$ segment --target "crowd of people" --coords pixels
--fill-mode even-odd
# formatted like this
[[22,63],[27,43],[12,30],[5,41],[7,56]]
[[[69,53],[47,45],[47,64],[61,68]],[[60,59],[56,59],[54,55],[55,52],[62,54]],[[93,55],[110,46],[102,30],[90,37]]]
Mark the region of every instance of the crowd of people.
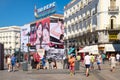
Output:
[[51,57],[50,58],[46,58],[46,56],[45,54],[42,58],[38,53],[37,51],[36,53],[31,56],[31,65],[33,70],[34,68],[38,70],[41,69],[55,69],[53,68],[57,69],[57,65],[56,60]]
[[[74,75],[75,73],[75,62],[78,61],[79,61],[79,64],[81,61],[82,65],[85,65],[86,70],[85,73],[87,78],[89,75],[90,70],[93,71],[94,71],[95,67],[94,69],[95,63],[97,64],[97,69],[100,70],[101,70],[101,64],[105,65],[103,64],[105,64],[105,60],[107,60],[106,57],[106,55],[104,53],[100,54],[94,55],[91,53],[92,54],[86,53],[85,52],[84,60],[82,63],[81,56],[80,55],[74,56],[76,55],[71,54],[73,55],[69,55],[71,56],[67,58],[69,59],[66,58],[67,61],[68,59],[68,62],[64,62],[68,64],[67,67],[69,70],[70,68],[70,75]],[[108,61],[110,65],[110,71],[112,72],[116,71],[115,70],[116,65],[120,65],[120,54],[116,54],[116,56],[114,53],[112,54],[111,55],[108,60]]]
[[[68,67],[66,68],[70,70],[70,75],[75,75],[75,68],[76,64],[74,63],[78,62],[79,64],[80,66],[82,62],[82,67],[84,65],[86,69],[85,73],[86,75],[86,77],[88,77],[91,69],[91,71],[94,71],[95,69],[94,67],[96,62],[97,66],[97,69],[100,70],[101,70],[101,64],[105,65],[103,64],[105,64],[106,56],[104,53],[95,55],[87,53],[85,53],[84,60],[84,61],[80,59],[82,59],[80,55],[74,55],[72,54],[67,57],[64,58],[64,62],[63,67]],[[56,60],[51,57],[50,58],[46,58],[45,54],[41,59],[41,57],[38,52],[37,52],[33,54],[30,59],[31,61],[31,65],[32,69],[38,69],[36,70],[43,69],[57,69],[58,65],[57,67],[57,63]],[[14,71],[18,69],[16,68],[19,68],[20,65],[19,64],[15,56],[14,55],[13,53],[12,55],[8,55],[6,58],[6,62],[8,67],[8,72]],[[116,65],[120,65],[120,54],[118,53],[119,54],[114,55],[116,54],[111,54],[111,55],[108,60],[108,61],[110,65],[110,71],[112,72],[116,71],[115,70]]]

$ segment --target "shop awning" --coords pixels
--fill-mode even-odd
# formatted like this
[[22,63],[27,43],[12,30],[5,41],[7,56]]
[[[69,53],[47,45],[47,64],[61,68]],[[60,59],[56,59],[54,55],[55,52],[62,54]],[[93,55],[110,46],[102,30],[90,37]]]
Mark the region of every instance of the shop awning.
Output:
[[120,44],[105,44],[105,48],[104,51],[107,52],[113,52],[120,51]]
[[79,53],[85,52],[89,52],[89,46],[85,46],[83,49],[79,50]]
[[98,46],[99,45],[92,45],[91,44],[89,53],[92,54],[90,53],[94,54],[98,54],[99,53]]
[[87,52],[94,54],[98,54],[98,45],[93,45],[89,46],[86,46],[82,49],[78,51],[80,52],[78,53]]

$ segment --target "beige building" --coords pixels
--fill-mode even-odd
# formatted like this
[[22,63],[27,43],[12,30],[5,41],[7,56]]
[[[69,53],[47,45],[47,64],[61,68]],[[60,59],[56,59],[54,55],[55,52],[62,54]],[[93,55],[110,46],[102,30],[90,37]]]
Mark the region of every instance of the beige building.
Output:
[[13,53],[20,48],[20,27],[16,26],[11,26],[7,27],[1,27],[0,30],[0,43],[3,43],[4,45],[4,53],[7,54],[11,53],[12,54]]
[[[65,6],[64,16],[65,34],[65,39],[66,47],[71,47],[69,46],[73,45],[78,48],[83,46],[84,50],[86,46],[90,48],[86,48],[88,51],[88,49],[90,50],[96,47],[93,46],[97,46],[99,51],[101,50],[104,52],[119,52],[120,42],[120,23],[119,25],[120,19],[120,15],[119,10],[120,4],[120,0],[73,0]],[[98,52],[98,51],[96,52],[97,54]],[[93,50],[92,52],[94,52]]]

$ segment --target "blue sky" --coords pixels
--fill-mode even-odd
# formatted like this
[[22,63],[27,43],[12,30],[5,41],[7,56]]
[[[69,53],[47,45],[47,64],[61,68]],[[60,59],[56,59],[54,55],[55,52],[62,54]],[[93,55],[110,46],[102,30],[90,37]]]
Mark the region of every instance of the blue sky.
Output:
[[57,5],[57,12],[61,13],[62,14],[64,10],[64,6],[70,2],[70,0],[0,0],[0,27],[13,26],[24,26],[22,25],[27,24],[36,20],[34,16],[34,5],[38,6],[36,7],[38,8],[42,7],[46,5],[55,1]]

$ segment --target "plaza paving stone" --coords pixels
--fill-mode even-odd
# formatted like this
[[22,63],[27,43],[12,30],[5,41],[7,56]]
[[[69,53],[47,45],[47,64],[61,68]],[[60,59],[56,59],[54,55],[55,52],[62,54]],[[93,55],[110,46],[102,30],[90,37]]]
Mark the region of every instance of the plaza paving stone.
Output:
[[69,70],[67,69],[60,69],[44,70],[40,69],[42,70],[34,70],[34,69],[32,70],[30,69],[27,71],[20,70],[15,72],[9,72],[6,70],[1,70],[0,73],[0,80],[120,80],[120,66],[117,66],[116,70],[114,71],[116,72],[110,72],[110,67],[109,63],[105,63],[107,64],[102,65],[104,64],[101,65],[102,69],[101,71],[97,70],[97,65],[95,65],[95,70],[91,71],[90,72],[90,76],[88,77],[85,76],[85,70],[84,66],[80,66],[80,70],[76,71],[76,74],[72,76],[69,74]]

